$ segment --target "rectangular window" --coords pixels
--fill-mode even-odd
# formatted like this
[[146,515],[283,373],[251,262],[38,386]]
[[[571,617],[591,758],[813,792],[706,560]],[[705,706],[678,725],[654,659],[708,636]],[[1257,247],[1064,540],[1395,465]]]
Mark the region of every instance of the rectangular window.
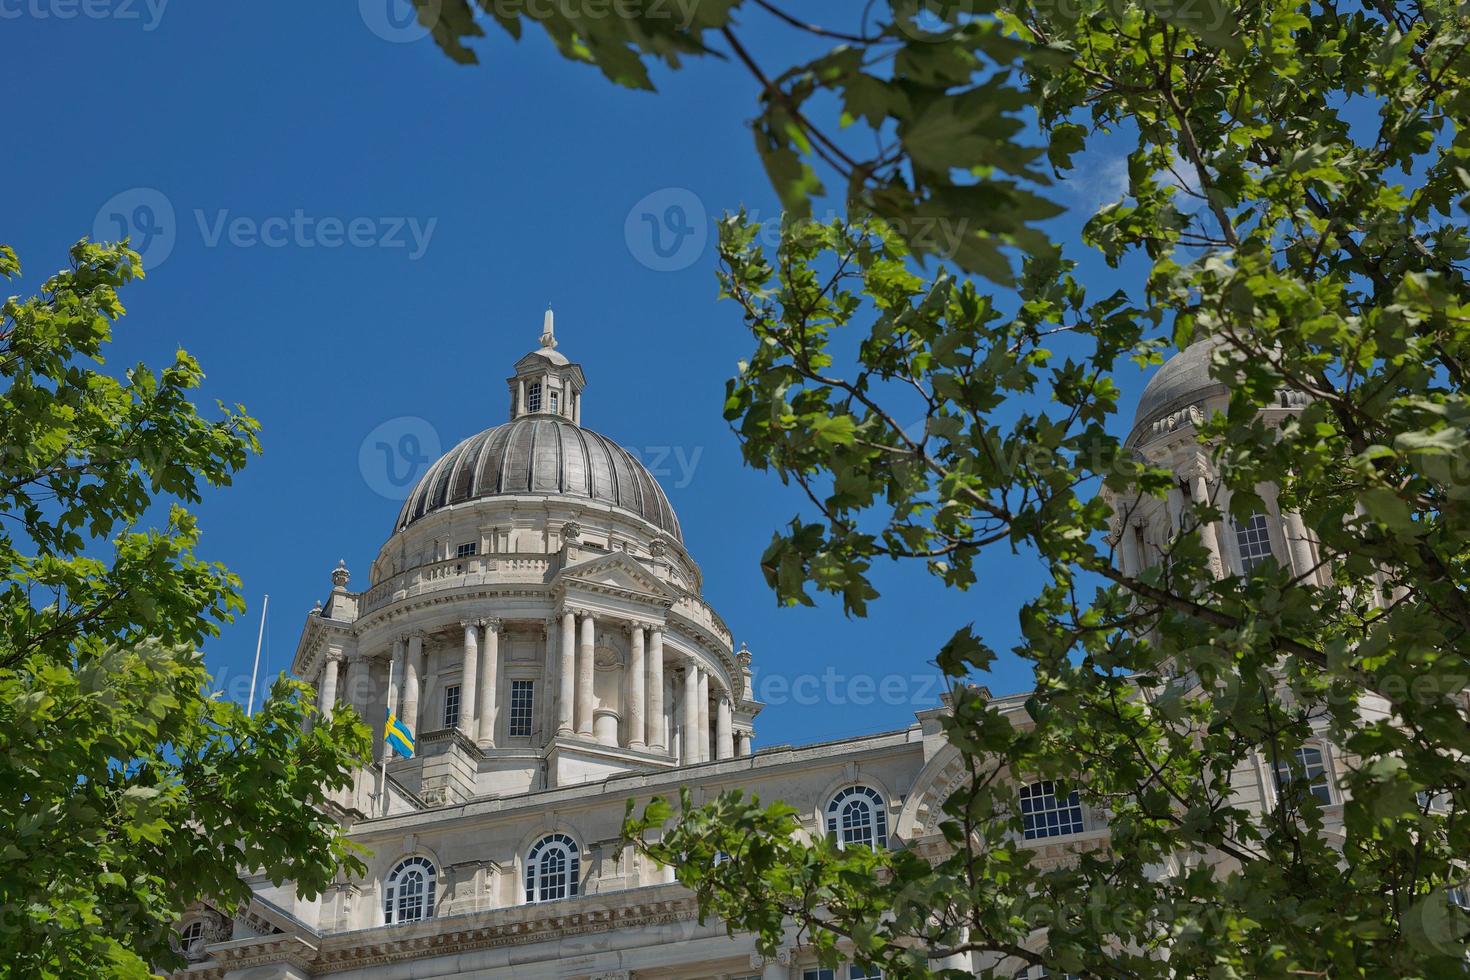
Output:
[[1020,797],[1024,839],[1031,840],[1079,833],[1084,830],[1083,812],[1077,790],[1071,790],[1064,798],[1057,795],[1058,787],[1053,781],[1046,780],[1027,785],[1021,790]]
[[803,971],[803,980],[835,980],[835,971],[823,968],[807,969]]
[[515,680],[511,682],[509,728],[509,737],[530,737],[532,733],[534,697],[534,680]]
[[541,411],[542,395],[542,386],[539,382],[531,385],[529,389],[528,398],[527,411],[533,413]]
[[477,541],[458,545],[456,553],[456,558],[461,558],[473,556],[477,555],[478,545]]
[[444,706],[444,728],[456,728],[460,719],[460,697],[461,689],[459,685],[450,685],[445,687]]
[[550,398],[550,411],[553,413],[559,413],[559,392],[553,390],[549,392]]
[[1280,761],[1277,767],[1276,778],[1278,792],[1283,792],[1288,785],[1298,780],[1305,780],[1308,791],[1324,806],[1332,803],[1331,792],[1322,752],[1318,748],[1308,745],[1298,747],[1290,758]]
[[883,972],[876,966],[865,969],[853,963],[849,968],[848,980],[883,980]]
[[1245,525],[1235,524],[1237,548],[1240,554],[1242,573],[1248,573],[1273,555],[1266,516],[1256,513]]

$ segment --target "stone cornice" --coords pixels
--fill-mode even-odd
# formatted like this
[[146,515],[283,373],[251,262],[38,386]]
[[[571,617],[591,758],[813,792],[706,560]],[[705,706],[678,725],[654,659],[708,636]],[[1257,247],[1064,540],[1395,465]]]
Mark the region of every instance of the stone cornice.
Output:
[[188,978],[220,980],[228,973],[251,966],[288,962],[315,976],[385,965],[430,955],[446,955],[544,942],[563,938],[697,920],[698,910],[696,899],[679,885],[666,885],[591,896],[543,905],[522,905],[447,916],[417,922],[325,936],[280,935],[225,944],[210,950],[212,963],[188,971]]
[[[372,817],[354,824],[352,838],[364,843],[401,837],[404,832],[424,833],[430,825],[458,823],[472,827],[521,818],[527,810],[555,809],[559,812],[580,811],[605,806],[610,798],[620,803],[626,799],[669,794],[682,785],[707,782],[717,786],[735,784],[754,775],[773,774],[792,767],[807,767],[817,764],[836,765],[850,761],[907,752],[922,752],[919,725],[905,729],[798,747],[780,746],[761,750],[753,755],[682,766],[650,753],[604,746],[577,737],[553,739],[546,750],[526,750],[549,754],[561,745],[572,751],[615,753],[620,759],[638,758],[662,763],[666,768],[621,773],[600,781],[601,793],[588,796],[585,783],[512,795],[479,797],[457,804],[422,808],[412,812]],[[403,760],[398,765],[410,767],[414,760]]]
[[343,639],[355,639],[357,633],[353,624],[323,617],[313,612],[309,614],[292,661],[292,673],[299,677],[312,677],[319,666],[318,661],[325,646],[333,635]]
[[352,624],[357,635],[408,619],[416,619],[420,612],[440,606],[470,603],[483,604],[492,600],[521,599],[549,601],[550,591],[547,585],[540,583],[506,583],[465,586],[452,589],[434,590],[403,598],[374,610]]
[[571,587],[580,592],[620,599],[658,607],[668,610],[674,605],[674,599],[654,593],[576,577],[567,577],[559,581],[553,588],[554,594],[565,594]]

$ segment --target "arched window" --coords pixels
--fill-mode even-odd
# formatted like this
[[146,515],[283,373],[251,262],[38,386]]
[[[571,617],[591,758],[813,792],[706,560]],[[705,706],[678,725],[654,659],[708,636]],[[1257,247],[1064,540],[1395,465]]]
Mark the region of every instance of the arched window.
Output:
[[1276,769],[1276,780],[1278,793],[1283,792],[1288,785],[1298,779],[1306,781],[1309,792],[1324,805],[1332,804],[1331,793],[1323,755],[1319,748],[1309,745],[1299,746],[1289,757],[1278,762]]
[[196,919],[186,925],[180,930],[178,940],[178,950],[187,955],[194,952],[201,947],[204,934],[205,924],[202,919]]
[[1061,836],[1081,832],[1084,828],[1083,813],[1078,794],[1074,789],[1060,799],[1057,794],[1058,787],[1053,781],[1044,780],[1024,786],[1019,794],[1023,821],[1023,837],[1028,840]]
[[543,838],[529,850],[525,867],[525,892],[527,902],[534,903],[558,900],[577,896],[580,873],[578,845],[569,837],[561,834],[553,834]]
[[827,832],[841,849],[850,846],[864,846],[874,849],[887,847],[887,817],[883,799],[875,790],[865,786],[851,786],[839,792],[828,805],[826,812]]
[[542,395],[542,385],[539,381],[530,385],[528,389],[527,402],[527,411],[532,413],[541,411]]
[[399,863],[389,875],[386,883],[384,909],[384,921],[388,924],[418,920],[431,917],[434,911],[436,872],[431,862],[422,857],[411,857]]

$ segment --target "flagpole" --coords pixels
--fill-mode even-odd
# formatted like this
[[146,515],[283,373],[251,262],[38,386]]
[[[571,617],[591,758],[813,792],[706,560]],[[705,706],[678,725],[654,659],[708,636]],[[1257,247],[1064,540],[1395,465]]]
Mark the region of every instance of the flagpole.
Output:
[[269,596],[265,593],[263,603],[251,680],[250,691],[247,706],[247,717],[253,716],[253,710],[255,702],[255,693],[264,631],[269,600]]
[[[389,748],[386,729],[388,719],[394,714],[394,705],[388,704],[385,709],[385,718],[384,722],[385,730],[380,749],[381,753],[381,762],[380,795],[382,799],[383,816],[388,816],[388,807],[386,773],[386,765]],[[389,658],[389,671],[387,688],[384,696],[391,698],[393,690],[393,675],[394,665],[393,658]]]

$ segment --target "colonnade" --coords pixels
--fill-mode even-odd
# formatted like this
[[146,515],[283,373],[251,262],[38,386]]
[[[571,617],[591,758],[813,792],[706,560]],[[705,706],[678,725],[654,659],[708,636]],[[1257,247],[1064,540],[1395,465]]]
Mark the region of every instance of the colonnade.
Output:
[[[1167,525],[1164,535],[1181,525],[1190,506],[1215,504],[1224,508],[1218,496],[1217,476],[1208,462],[1197,457],[1173,464],[1177,483],[1168,491],[1161,514],[1150,509],[1141,514],[1121,513],[1114,522],[1112,543],[1117,547],[1118,567],[1125,575],[1136,576],[1153,562],[1149,547],[1158,547],[1157,531],[1150,537],[1150,522],[1161,521]],[[1279,510],[1275,486],[1265,486],[1260,489],[1273,550],[1279,562],[1305,581],[1316,581],[1318,574],[1319,562],[1313,536],[1299,513]],[[1238,549],[1232,525],[1227,521],[1215,521],[1197,528],[1213,574],[1218,578],[1237,571]]]
[[[547,642],[548,666],[555,665],[556,735],[592,739],[604,744],[675,756],[686,765],[750,754],[749,733],[733,730],[733,696],[714,679],[713,718],[711,712],[712,673],[694,656],[674,653],[675,664],[666,664],[663,626],[653,623],[623,620],[629,633],[628,656],[622,672],[621,713],[598,708],[594,689],[597,616],[587,609],[564,608],[548,629],[559,624],[557,642]],[[483,749],[495,748],[499,703],[499,666],[502,619],[461,619],[460,700],[457,725],[463,735]],[[394,637],[386,702],[417,736],[423,732],[424,631],[413,630]],[[347,660],[348,699],[363,717],[368,717],[369,658],[355,655]],[[328,718],[337,702],[340,653],[327,656],[318,679],[318,708]],[[676,705],[665,705],[666,670],[672,665],[671,683]],[[378,727],[381,719],[368,718]]]
[[[662,754],[675,752],[666,723],[665,684],[666,663],[662,625],[636,621],[628,622],[629,656],[624,666],[622,696],[622,746]],[[558,667],[557,734],[594,739],[605,744],[619,744],[615,721],[609,714],[599,719],[594,690],[597,617],[591,610],[564,608],[561,615]],[[679,761],[684,764],[730,758],[737,754],[733,728],[733,701],[728,691],[720,690],[712,730],[709,712],[711,675],[694,656],[684,656],[682,667],[676,666],[677,690],[681,700]],[[707,733],[703,739],[692,734],[699,732]]]

